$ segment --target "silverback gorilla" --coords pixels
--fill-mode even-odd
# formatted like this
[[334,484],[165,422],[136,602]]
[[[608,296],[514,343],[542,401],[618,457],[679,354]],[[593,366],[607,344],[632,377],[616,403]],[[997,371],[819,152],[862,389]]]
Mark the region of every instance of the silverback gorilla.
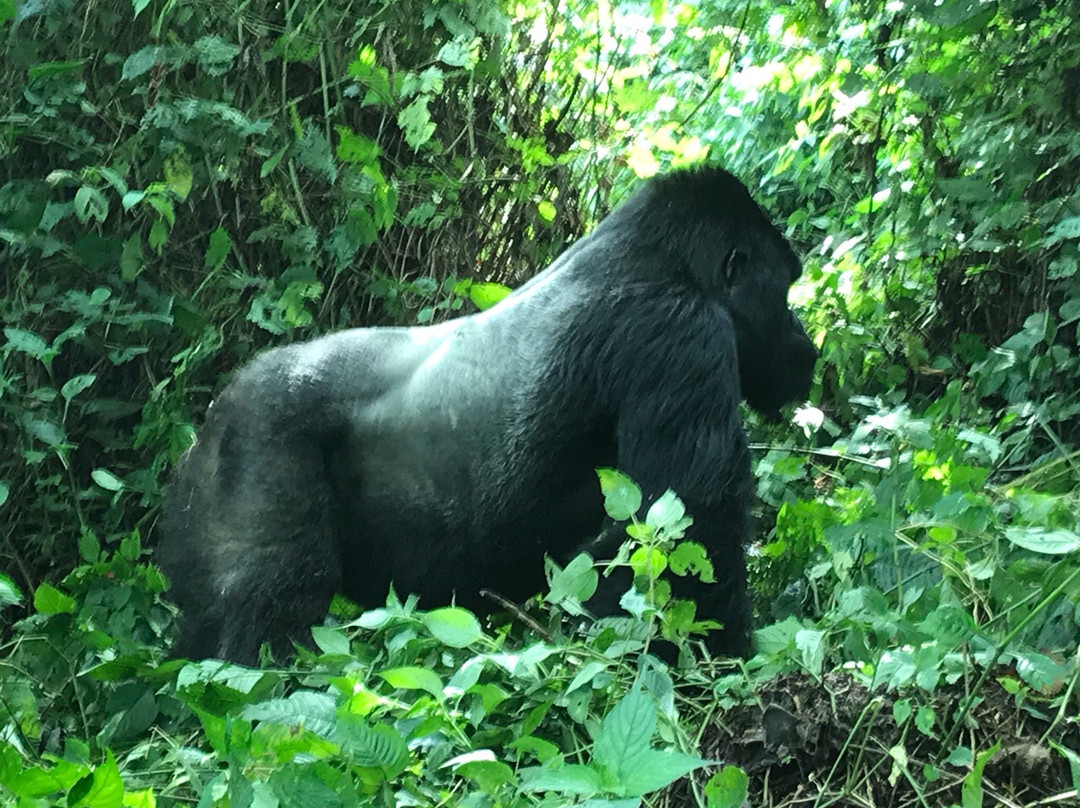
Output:
[[[700,168],[655,178],[541,273],[491,310],[429,327],[355,329],[267,351],[239,371],[211,408],[199,439],[179,465],[166,506],[159,557],[184,616],[177,655],[254,662],[264,641],[283,654],[324,615],[336,591],[367,607],[383,604],[389,586],[420,595],[428,608],[451,602],[483,612],[482,587],[519,601],[541,591],[544,553],[564,562],[604,528],[605,520],[595,467],[615,466],[639,482],[648,500],[672,487],[695,520],[688,536],[706,546],[717,573],[717,584],[677,579],[674,594],[697,601],[699,614],[725,624],[708,642],[715,653],[748,654],[750,617],[743,546],[753,485],[748,448],[738,409],[740,398],[767,416],[808,394],[817,353],[785,299],[801,270],[799,260],[738,179],[718,168]],[[620,590],[598,593],[598,614],[615,612]],[[598,546],[613,553],[621,537],[611,532]]]

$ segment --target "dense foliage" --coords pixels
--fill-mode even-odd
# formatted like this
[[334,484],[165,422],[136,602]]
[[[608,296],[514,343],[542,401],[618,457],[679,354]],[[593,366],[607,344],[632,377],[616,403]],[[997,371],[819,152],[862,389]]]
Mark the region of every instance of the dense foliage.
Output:
[[[1080,671],[1080,24],[1071,4],[1057,0],[592,4],[438,0],[346,3],[0,2],[0,621],[0,802],[21,806],[210,805],[638,805],[640,797],[719,756],[745,763],[705,772],[665,799],[738,806],[748,790],[781,803],[780,754],[749,760],[718,744],[715,725],[737,726],[742,706],[791,713],[796,702],[768,702],[798,674],[838,704],[861,687],[867,698],[813,787],[822,801],[982,805],[984,790],[1065,799],[1080,786],[1076,686]],[[407,600],[357,617],[344,602],[293,671],[162,661],[174,621],[149,550],[162,482],[227,373],[256,349],[348,325],[423,322],[491,301],[494,282],[515,284],[543,265],[643,175],[708,158],[744,177],[807,259],[797,302],[823,354],[813,402],[784,427],[753,424],[761,506],[755,564],[759,655],[746,664],[670,670],[639,653],[653,628],[678,639],[690,628],[663,600],[663,576],[687,572],[677,509],[638,515],[631,483],[620,481],[608,499],[635,536],[625,560],[656,584],[649,599],[629,602],[629,623],[578,634],[574,615],[594,573],[588,566],[554,570],[546,603],[487,630],[458,608],[420,612]],[[1004,702],[1017,716],[1028,775],[986,705]],[[780,745],[797,758],[804,735]]]

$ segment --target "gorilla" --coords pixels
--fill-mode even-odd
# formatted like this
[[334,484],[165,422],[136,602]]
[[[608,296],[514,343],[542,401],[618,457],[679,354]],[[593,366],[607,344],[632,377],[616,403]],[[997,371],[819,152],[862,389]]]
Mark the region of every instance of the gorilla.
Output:
[[[336,591],[367,607],[382,605],[389,587],[422,596],[422,605],[456,604],[481,612],[483,587],[520,602],[543,588],[545,553],[564,563],[605,529],[605,516],[595,468],[613,465],[636,480],[648,501],[673,488],[695,520],[686,537],[704,545],[718,575],[716,584],[677,578],[673,594],[696,599],[699,615],[724,624],[707,642],[713,652],[748,655],[750,621],[744,551],[753,484],[747,441],[738,411],[741,398],[767,417],[778,417],[782,404],[806,399],[818,352],[787,304],[788,289],[801,273],[800,261],[739,180],[720,168],[701,167],[656,177],[542,272],[490,310],[432,326],[354,329],[266,351],[238,372],[211,407],[199,438],[177,467],[165,507],[158,557],[183,616],[176,655],[254,663],[263,642],[285,655],[325,614]],[[619,590],[599,593],[597,614],[617,610]],[[613,553],[621,538],[611,530],[605,546]]]

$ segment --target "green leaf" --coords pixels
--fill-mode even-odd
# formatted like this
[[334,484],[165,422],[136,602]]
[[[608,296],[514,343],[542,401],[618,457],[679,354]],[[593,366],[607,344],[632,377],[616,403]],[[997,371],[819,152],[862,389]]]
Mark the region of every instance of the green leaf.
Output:
[[587,601],[595,594],[599,579],[592,557],[586,553],[580,553],[572,559],[566,567],[561,569],[552,561],[548,567],[549,592],[544,598],[550,603],[565,603],[568,599],[579,604]]
[[341,718],[338,724],[334,739],[341,747],[344,755],[357,766],[381,769],[388,779],[395,777],[407,767],[410,761],[410,754],[405,741],[398,732],[388,725],[382,723],[371,726],[358,716],[346,715]]
[[809,673],[815,677],[819,677],[823,668],[825,649],[825,631],[810,629],[800,629],[795,636],[795,646],[800,653],[802,663]]
[[[150,70],[162,57],[163,50],[161,46],[151,44],[128,56],[124,63],[121,75],[122,80],[132,80],[138,78]],[[143,9],[136,6],[136,15]]]
[[632,553],[629,562],[636,576],[654,580],[658,579],[667,567],[667,557],[660,549],[653,547],[639,547]]
[[321,651],[326,654],[348,656],[351,651],[349,640],[339,629],[325,626],[313,626],[311,630],[313,640]]
[[462,608],[454,607],[446,607],[422,614],[421,619],[428,631],[437,639],[444,644],[454,648],[464,648],[478,641],[484,636],[478,620],[472,613]]
[[913,709],[910,699],[905,698],[895,701],[893,707],[893,714],[894,720],[897,726],[902,726],[911,716]]
[[48,615],[74,613],[76,604],[74,599],[47,583],[40,584],[34,594],[34,608],[41,614]]
[[335,127],[339,140],[336,150],[337,157],[344,162],[364,165],[376,163],[381,151],[376,142],[354,132],[347,127],[339,125]]
[[497,760],[475,760],[460,764],[454,770],[457,775],[471,780],[477,784],[484,793],[494,796],[501,789],[507,785],[516,783],[516,778],[512,770],[507,764]]
[[443,63],[452,67],[462,67],[469,66],[473,59],[471,55],[471,43],[458,40],[454,40],[443,45],[440,49],[436,58]]
[[1063,685],[1068,674],[1063,666],[1046,655],[1035,652],[1015,653],[1015,665],[1017,672],[1026,684],[1047,696],[1057,692]]
[[748,777],[745,771],[736,766],[727,765],[709,779],[705,786],[706,808],[742,808],[748,798]]
[[685,506],[672,490],[668,489],[648,509],[645,520],[646,524],[656,529],[666,529],[680,522],[686,515]]
[[382,671],[379,675],[393,687],[406,690],[421,690],[426,691],[441,701],[443,697],[443,686],[439,677],[431,669],[413,666],[406,666]]
[[137,278],[145,265],[142,253],[142,246],[140,234],[136,231],[125,241],[120,259],[121,275],[124,280],[130,282]]
[[17,14],[17,7],[14,0],[0,0],[0,30],[11,20],[15,18]]
[[23,600],[23,596],[20,590],[11,578],[0,572],[0,608],[12,605],[17,605],[21,604]]
[[112,491],[119,491],[124,489],[125,485],[123,481],[118,478],[106,469],[99,468],[91,471],[91,477],[95,483],[105,490]]
[[101,550],[100,541],[97,536],[93,531],[86,529],[81,532],[78,542],[78,548],[80,557],[88,563],[93,563],[99,560]]
[[708,558],[705,548],[697,542],[681,541],[668,557],[668,562],[671,569],[676,575],[683,576],[690,572],[705,583],[715,582],[715,572],[713,564]]
[[222,267],[232,248],[233,242],[230,234],[223,227],[218,227],[210,234],[209,243],[204,258],[204,266],[212,270],[217,270]]
[[709,765],[710,761],[694,756],[674,751],[647,750],[635,758],[632,766],[622,771],[619,776],[619,793],[628,796],[641,796],[662,789],[694,770],[703,766]]
[[1053,529],[1038,527],[1010,527],[1005,530],[1005,535],[1010,541],[1019,546],[1037,553],[1052,555],[1061,555],[1075,552],[1080,549],[1080,535],[1065,529]]
[[962,808],[983,808],[983,792],[982,783],[983,771],[987,762],[1002,748],[999,740],[989,749],[977,755],[972,771],[965,776],[962,785],[961,802]]
[[[163,171],[167,188],[181,200],[186,200],[191,190],[193,183],[193,175],[191,167],[184,150],[178,149],[167,156],[163,163]],[[171,227],[174,223],[174,216],[171,203],[168,203],[168,210],[162,212]]]
[[557,210],[554,204],[546,200],[541,200],[537,205],[537,212],[541,219],[549,223],[554,221],[557,214]]
[[605,500],[605,510],[610,517],[617,521],[625,521],[629,519],[641,508],[642,496],[640,488],[626,475],[614,469],[606,468],[598,468],[597,473]]
[[510,294],[512,290],[503,284],[484,282],[475,282],[469,288],[469,297],[476,307],[482,311],[491,308]]
[[97,378],[95,374],[83,374],[72,377],[61,388],[61,395],[69,402],[81,392],[87,389],[95,382]]
[[1050,231],[1044,242],[1045,246],[1051,246],[1061,241],[1069,239],[1080,239],[1080,216],[1073,216],[1064,219],[1053,226]]
[[6,346],[27,354],[36,359],[46,362],[56,356],[56,351],[52,350],[42,338],[31,332],[15,328],[4,328],[4,334],[8,341]]
[[436,129],[428,109],[429,96],[419,96],[399,113],[397,119],[399,125],[404,131],[406,143],[413,149],[417,150],[431,139]]
[[525,768],[520,771],[522,790],[532,792],[547,792],[551,791],[563,794],[575,794],[585,796],[592,796],[604,792],[600,773],[594,769],[584,765],[572,764],[557,766],[553,763],[538,767]]
[[652,698],[635,689],[622,698],[603,720],[596,734],[593,755],[594,763],[606,769],[618,785],[617,792],[626,796],[639,796],[663,787],[696,768],[706,764],[706,760],[676,752],[653,750],[649,745],[657,724],[656,707]]
[[928,705],[922,705],[916,713],[915,721],[915,725],[918,731],[927,737],[933,737],[933,728],[936,721],[936,714],[934,708]]
[[307,690],[302,690],[290,694],[287,698],[273,699],[246,706],[241,713],[243,718],[253,721],[265,721],[290,726],[303,726],[323,738],[329,738],[333,735],[336,725],[336,704],[334,699],[326,693]]
[[0,506],[2,506],[6,503],[8,499],[10,494],[10,490],[9,486],[6,482],[0,481]]
[[233,61],[240,52],[241,48],[217,36],[203,36],[195,42],[192,47],[197,56],[197,62],[200,68],[205,71],[211,76],[220,76],[226,73],[232,66]]
[[106,761],[94,769],[92,775],[81,780],[71,789],[67,797],[67,805],[71,808],[119,808],[123,805],[124,789],[118,767],[111,751],[107,750]]
[[132,0],[132,4],[134,12],[134,16],[136,17],[149,6],[152,0]]
[[74,201],[74,210],[77,220],[85,225],[90,219],[100,222],[104,222],[108,214],[108,203],[103,193],[96,188],[88,186],[82,186],[76,193]]

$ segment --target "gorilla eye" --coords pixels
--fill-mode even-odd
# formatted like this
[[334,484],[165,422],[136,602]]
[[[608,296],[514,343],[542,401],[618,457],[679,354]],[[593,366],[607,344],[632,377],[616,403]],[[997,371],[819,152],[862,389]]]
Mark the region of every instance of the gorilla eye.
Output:
[[731,283],[744,272],[748,259],[748,255],[744,252],[736,248],[731,251],[725,261],[724,268],[724,277],[727,282]]

